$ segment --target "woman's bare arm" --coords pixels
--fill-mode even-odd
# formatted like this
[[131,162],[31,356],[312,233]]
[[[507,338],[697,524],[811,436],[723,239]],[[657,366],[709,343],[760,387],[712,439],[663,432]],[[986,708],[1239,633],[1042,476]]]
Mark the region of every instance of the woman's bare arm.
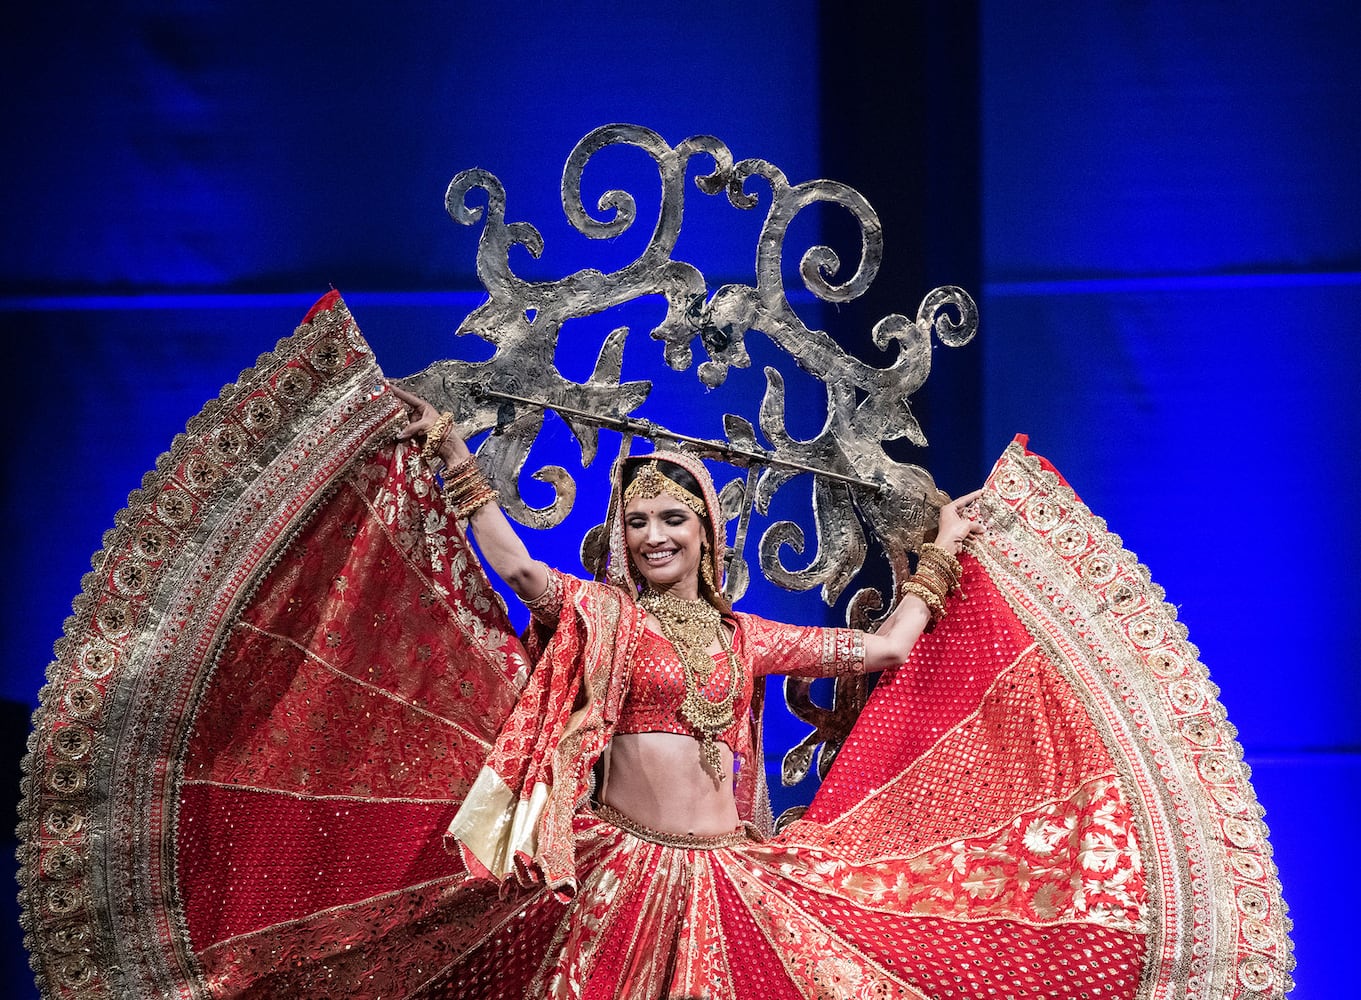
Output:
[[912,595],[906,595],[898,604],[894,611],[874,633],[866,633],[864,640],[864,670],[877,671],[903,663],[930,622],[930,612],[924,601]]
[[[870,671],[880,670],[905,662],[915,644],[930,623],[930,612],[925,602],[915,595],[907,594],[902,597],[894,611],[875,632],[865,635],[865,670]],[[964,508],[981,494],[981,489],[945,505],[941,510],[939,527],[935,543],[953,554],[957,554],[964,540],[974,534],[981,533],[982,527],[963,515]]]

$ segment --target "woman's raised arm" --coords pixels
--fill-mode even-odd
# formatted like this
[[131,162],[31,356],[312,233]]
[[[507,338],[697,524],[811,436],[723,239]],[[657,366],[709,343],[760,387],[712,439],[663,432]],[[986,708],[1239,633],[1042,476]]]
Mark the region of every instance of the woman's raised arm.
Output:
[[[494,503],[484,503],[471,514],[468,523],[485,564],[524,601],[531,601],[543,595],[549,584],[549,571],[545,564],[533,558],[499,506]],[[426,401],[396,386],[390,386],[395,395],[407,406],[409,423],[396,437],[401,440],[424,436],[435,424],[440,416],[433,406]],[[445,435],[439,446],[439,454],[449,469],[472,457],[466,443],[455,430]]]
[[[904,662],[918,639],[925,631],[931,620],[930,609],[920,597],[910,593],[903,595],[894,611],[875,632],[865,635],[865,670],[870,671],[881,670]],[[965,507],[981,495],[981,489],[953,501],[941,508],[935,544],[953,555],[957,554],[965,539],[982,531],[981,525],[963,516]]]

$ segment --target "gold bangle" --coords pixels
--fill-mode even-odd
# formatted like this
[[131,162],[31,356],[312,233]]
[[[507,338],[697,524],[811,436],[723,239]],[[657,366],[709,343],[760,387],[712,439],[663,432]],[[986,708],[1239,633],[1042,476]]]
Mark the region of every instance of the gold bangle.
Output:
[[947,595],[954,590],[958,583],[958,578],[950,573],[946,569],[927,560],[919,560],[916,572],[913,576],[927,577],[939,584],[942,595]]
[[918,555],[917,574],[934,579],[941,585],[943,596],[953,591],[959,585],[961,568],[951,554],[937,546],[927,543]]
[[499,501],[499,492],[488,486],[483,490],[478,492],[456,506],[453,513],[460,520],[467,519],[480,508],[488,503]]
[[945,617],[945,610],[943,601],[940,595],[931,587],[915,580],[915,577],[901,585],[900,592],[902,596],[910,595],[919,598],[927,607],[933,624],[937,621]]
[[949,568],[956,580],[962,575],[962,567],[956,555],[945,548],[933,542],[927,542],[922,545],[921,555],[930,557],[934,554],[938,554],[939,558],[944,561]]
[[456,517],[464,520],[486,503],[499,499],[499,495],[482,472],[474,455],[469,455],[465,460],[448,469],[444,477],[446,495]]
[[447,466],[442,477],[444,480],[446,491],[454,490],[463,484],[473,479],[482,478],[482,473],[474,455],[470,454],[462,461],[452,466]]
[[918,554],[918,565],[934,567],[943,577],[956,580],[961,576],[962,568],[956,559],[943,549],[928,543]]
[[422,458],[428,462],[433,461],[447,436],[453,423],[453,417],[451,412],[443,412],[425,434],[426,439],[421,451]]
[[949,593],[944,583],[932,575],[918,573],[909,578],[908,583],[925,588],[933,594],[939,602],[943,604]]

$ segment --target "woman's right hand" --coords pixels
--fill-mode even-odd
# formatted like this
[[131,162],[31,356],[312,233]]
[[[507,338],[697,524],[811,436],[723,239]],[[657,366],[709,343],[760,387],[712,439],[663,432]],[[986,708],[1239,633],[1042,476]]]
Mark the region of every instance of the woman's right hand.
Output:
[[[395,435],[398,441],[424,436],[434,425],[439,418],[439,412],[428,401],[395,385],[389,384],[391,391],[407,408],[408,425]],[[453,465],[466,459],[471,453],[456,428],[450,430],[441,443],[439,452],[447,465]]]
[[[549,574],[546,566],[531,556],[496,503],[485,503],[471,513],[468,526],[475,530],[477,543],[485,564],[497,575],[523,600],[533,600],[543,595],[549,586]],[[408,425],[396,434],[398,441],[422,437],[432,429],[441,415],[429,402],[394,385],[388,384],[393,393],[407,408]],[[470,450],[456,428],[452,428],[440,444],[439,453],[448,469],[470,458]]]
[[982,495],[982,488],[942,506],[939,513],[939,523],[935,544],[957,555],[965,540],[974,535],[981,534],[983,530],[980,524],[966,515],[965,509]]

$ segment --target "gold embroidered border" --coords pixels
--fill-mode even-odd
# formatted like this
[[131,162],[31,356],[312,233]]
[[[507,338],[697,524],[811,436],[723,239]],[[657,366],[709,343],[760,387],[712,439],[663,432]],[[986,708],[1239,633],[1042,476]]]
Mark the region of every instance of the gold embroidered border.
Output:
[[276,934],[282,929],[301,926],[315,920],[352,910],[371,907],[374,903],[445,884],[454,885],[466,878],[462,873],[456,873],[382,893],[369,897],[315,911],[304,916],[280,922],[222,939],[204,948],[202,954],[207,955],[227,947],[236,945],[243,941]]
[[[962,837],[953,837],[947,840],[934,841],[924,845],[910,854],[892,854],[874,857],[875,862],[893,863],[909,861],[923,854],[942,849],[962,839],[978,839],[994,836],[1015,822],[1016,816],[1005,821],[979,830],[973,831]],[[1103,779],[1119,779],[1116,771],[1101,771],[1085,777],[1080,785],[1068,795],[1051,797],[1027,806],[1025,812],[1036,811],[1068,801],[1092,782]],[[800,841],[790,838],[781,838],[780,845],[805,850],[811,850],[841,858],[817,839]],[[888,789],[901,780],[900,776],[882,787],[878,794],[886,794]],[[857,864],[864,862],[847,862]]]
[[[34,715],[35,735],[26,759],[20,831],[21,917],[39,988],[47,997],[94,998],[114,994],[208,996],[197,958],[190,953],[183,913],[166,905],[175,892],[174,830],[182,748],[199,695],[219,652],[232,611],[350,464],[401,415],[347,309],[336,297],[205,406],[131,495],[83,580]],[[143,765],[146,760],[168,761],[169,771]],[[57,866],[48,859],[69,857],[76,863]]]
[[832,675],[837,677],[864,673],[865,641],[864,632],[859,629],[845,628],[829,628],[824,632],[822,662],[833,664],[834,668]]
[[975,549],[1021,616],[1044,622],[1057,646],[1046,642],[1084,700],[1095,724],[1133,772],[1121,775],[1140,826],[1150,898],[1162,936],[1151,939],[1140,996],[1152,999],[1157,978],[1173,975],[1189,1000],[1239,996],[1276,1000],[1290,990],[1294,963],[1285,908],[1264,825],[1231,725],[1186,630],[1145,568],[1067,486],[1016,443],[997,462],[982,501],[988,532]]
[[328,802],[332,801],[349,802],[430,805],[444,805],[455,804],[461,800],[448,798],[423,798],[392,796],[364,796],[341,794],[319,794],[298,792],[293,790],[259,786],[244,785],[207,779],[186,778],[178,784],[181,788],[194,786],[218,788],[225,790],[277,796],[305,802]]
[[594,808],[594,815],[602,821],[623,831],[638,839],[661,846],[686,850],[711,850],[736,847],[752,843],[751,837],[744,828],[725,833],[708,835],[684,834],[657,830],[639,822],[602,802]]

